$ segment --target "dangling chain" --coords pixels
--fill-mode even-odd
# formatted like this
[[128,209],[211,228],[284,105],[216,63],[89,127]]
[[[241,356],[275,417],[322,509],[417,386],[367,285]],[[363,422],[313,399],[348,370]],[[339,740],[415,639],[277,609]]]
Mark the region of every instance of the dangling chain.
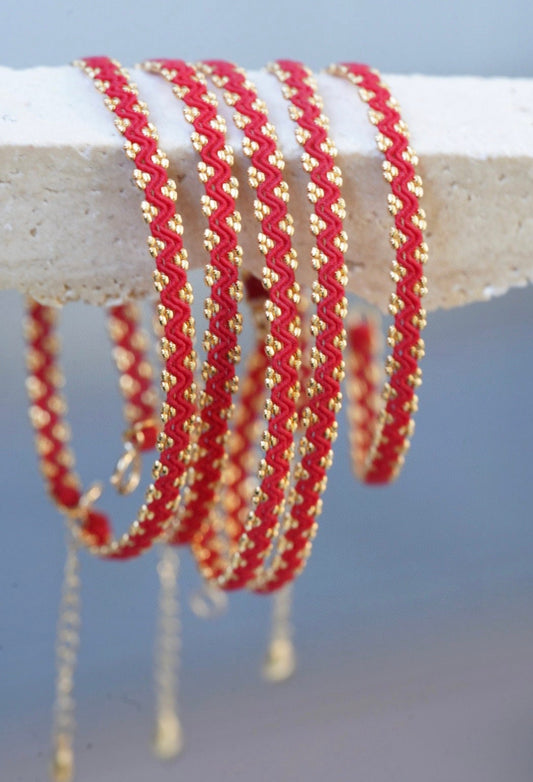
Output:
[[180,637],[181,627],[179,612],[179,589],[178,582],[180,565],[178,550],[166,544],[161,549],[157,569],[160,583],[155,658],[155,672],[156,720],[154,742],[154,750],[157,756],[164,760],[171,759],[180,753],[183,742],[182,729],[177,707],[179,654],[181,645]]
[[294,672],[296,665],[296,656],[292,638],[293,632],[291,617],[293,585],[288,584],[275,592],[272,599],[272,615],[270,635],[267,651],[263,665],[263,674],[266,679],[272,682],[280,682],[289,678]]
[[75,726],[74,676],[76,667],[80,636],[80,611],[81,607],[80,594],[79,545],[71,529],[67,524],[66,535],[67,554],[65,562],[56,638],[56,683],[53,716],[51,775],[54,782],[69,782],[73,778],[74,768],[73,742]]

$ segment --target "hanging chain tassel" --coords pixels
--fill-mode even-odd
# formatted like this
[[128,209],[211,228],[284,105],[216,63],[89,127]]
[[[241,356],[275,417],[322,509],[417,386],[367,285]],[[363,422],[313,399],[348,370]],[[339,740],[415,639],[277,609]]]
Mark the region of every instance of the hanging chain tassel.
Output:
[[292,606],[292,585],[288,584],[276,592],[273,597],[271,630],[268,648],[262,667],[262,673],[265,679],[271,682],[281,682],[287,680],[294,673],[296,665],[296,656],[292,638],[291,610]]
[[181,626],[179,612],[179,601],[178,580],[180,563],[177,548],[165,544],[161,551],[160,558],[157,568],[160,586],[155,668],[156,721],[153,748],[156,755],[163,760],[169,760],[179,755],[183,747],[183,739],[181,723],[178,715],[177,702],[179,655],[181,645],[180,638]]
[[74,679],[80,636],[80,581],[78,544],[71,529],[67,528],[66,544],[67,548],[57,628],[56,647],[56,682],[52,742],[52,756],[50,774],[53,782],[72,782],[74,771],[74,761],[73,740],[75,728],[75,701],[73,695]]

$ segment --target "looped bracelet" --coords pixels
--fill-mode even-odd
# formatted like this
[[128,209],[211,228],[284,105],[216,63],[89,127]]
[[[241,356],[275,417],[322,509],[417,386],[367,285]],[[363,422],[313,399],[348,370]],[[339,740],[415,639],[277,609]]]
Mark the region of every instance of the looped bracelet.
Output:
[[124,414],[128,427],[123,435],[125,446],[124,452],[118,461],[116,469],[110,480],[120,494],[130,494],[138,487],[141,477],[141,455],[156,448],[160,425],[157,419],[157,394],[153,384],[153,370],[147,358],[148,341],[146,333],[139,328],[140,314],[138,307],[132,301],[124,304],[112,307],[109,311],[108,326],[110,337],[114,345],[113,356],[120,374],[120,387],[125,400]]
[[346,384],[347,414],[349,425],[349,437],[351,457],[353,471],[356,476],[360,475],[361,460],[371,447],[380,403],[379,384],[381,375],[378,358],[381,354],[382,343],[381,330],[381,320],[377,314],[369,314],[366,310],[362,313],[358,312],[348,317],[347,324]]
[[[267,385],[273,396],[267,401],[265,413],[270,425],[261,442],[267,456],[263,461],[259,476],[264,480],[254,493],[255,512],[250,513],[230,562],[224,566],[209,553],[208,541],[212,539],[213,530],[205,526],[194,540],[193,549],[205,578],[216,578],[219,586],[229,589],[247,585],[258,591],[273,591],[294,578],[301,565],[300,554],[315,531],[314,520],[320,509],[317,495],[322,491],[323,466],[314,466],[324,458],[324,446],[315,445],[316,433],[325,433],[327,454],[335,435],[331,414],[340,404],[339,385],[343,369],[340,351],[343,346],[342,316],[346,306],[343,287],[337,280],[346,278],[342,252],[346,240],[336,210],[342,215],[343,203],[336,189],[328,205],[332,207],[324,227],[315,215],[311,229],[334,259],[327,270],[319,271],[319,281],[312,291],[319,310],[331,324],[330,307],[335,323],[332,332],[317,313],[311,327],[317,341],[331,357],[332,346],[341,346],[331,363],[323,371],[320,367],[321,359],[316,345],[311,357],[314,375],[309,384],[308,392],[318,410],[322,402],[327,415],[320,418],[307,404],[301,414],[297,408],[300,383],[301,346],[296,350],[295,376],[291,394],[283,399],[279,393],[281,372],[291,361],[281,361],[287,331],[282,319],[286,305],[275,300],[276,284],[280,281],[276,271],[267,265],[263,275],[263,284],[270,294],[265,303],[266,316],[272,325],[266,339]],[[271,174],[273,161],[278,161],[277,178],[284,160],[277,149],[270,150],[264,139],[272,140],[273,130],[266,116],[266,107],[242,72],[227,63],[214,62],[204,66],[216,85],[223,89],[226,102],[236,109],[235,122],[245,133],[243,149],[250,157],[249,179],[258,196],[255,203],[256,216],[262,221],[263,230],[259,237],[260,247],[268,259],[279,248],[280,234],[271,230],[274,214],[272,201],[284,193],[287,186],[262,188]],[[306,432],[300,439],[300,450],[304,458],[316,450],[315,459],[309,459],[311,472],[300,465],[299,485],[289,493],[289,500],[304,509],[300,517],[296,509],[289,523],[300,544],[291,559],[292,542],[287,532],[278,543],[278,550],[271,567],[264,562],[273,552],[284,511],[290,477],[289,470],[294,454],[294,434],[300,422]],[[289,397],[294,403],[290,418],[290,446],[285,449],[282,479],[277,479],[274,508],[272,504],[271,484],[265,479],[277,474],[280,468],[277,460],[268,460],[287,425],[281,428],[278,422]],[[318,153],[328,155],[326,168],[317,173],[318,181],[323,176],[328,199],[333,191],[327,173],[335,181],[341,174],[332,163],[334,149],[324,131],[317,131],[324,134],[326,147]],[[288,333],[300,338],[299,330],[289,328]],[[296,306],[300,298],[293,295],[289,298]],[[325,307],[319,303],[332,294]],[[321,341],[318,335],[322,328],[326,331]],[[303,497],[296,494],[299,487],[304,491]],[[317,263],[320,268],[327,264]]]
[[311,345],[310,360],[311,376],[307,385],[307,402],[300,414],[300,423],[303,433],[299,442],[300,459],[293,471],[294,484],[289,497],[290,507],[283,520],[281,533],[271,565],[258,575],[253,587],[256,592],[271,592],[288,583],[303,571],[311,551],[311,545],[317,531],[317,519],[322,509],[322,495],[327,485],[327,471],[333,460],[332,446],[337,436],[337,414],[340,410],[342,398],[340,384],[344,376],[344,363],[342,355],[346,338],[343,321],[347,307],[345,292],[347,272],[343,257],[347,247],[347,238],[343,228],[345,204],[341,195],[342,173],[335,163],[336,147],[328,135],[329,122],[322,110],[322,104],[312,72],[301,63],[283,60],[270,65],[270,69],[282,84],[283,95],[289,102],[289,115],[296,125],[295,136],[303,151],[301,160],[304,169],[309,175],[308,198],[313,206],[309,227],[315,239],[315,246],[312,250],[312,262],[317,274],[311,290],[311,298],[316,308],[310,319],[310,332],[315,341]]
[[[93,504],[101,494],[101,485],[96,484],[84,492],[74,471],[74,455],[68,445],[70,430],[65,421],[67,405],[60,389],[64,378],[58,361],[59,342],[56,333],[57,309],[29,299],[27,305],[26,336],[28,344],[27,361],[28,371],[27,388],[31,404],[30,417],[34,430],[41,468],[50,496],[71,524],[75,536],[83,546],[105,545],[109,543],[110,531],[107,517],[93,508]],[[145,356],[147,338],[139,326],[139,313],[135,304],[128,303],[110,308],[108,321],[111,338],[114,344],[113,354],[120,376],[120,386],[124,401],[124,413],[128,426],[124,436],[127,454],[131,453],[135,462],[140,459],[141,453],[154,449],[157,441],[158,427],[155,421],[155,404],[157,400],[153,384],[152,369]],[[129,475],[115,471],[111,481],[121,493],[129,493],[138,483],[139,477],[135,468]]]
[[175,182],[167,176],[168,158],[157,146],[158,134],[153,124],[149,122],[146,104],[139,100],[136,86],[130,82],[127,72],[116,62],[104,57],[93,57],[76,63],[104,96],[105,106],[116,115],[115,125],[125,139],[124,146],[127,156],[135,162],[134,181],[143,192],[142,213],[150,228],[148,243],[151,254],[155,260],[154,283],[160,294],[159,319],[163,329],[161,350],[165,363],[161,381],[166,397],[161,410],[163,425],[157,444],[161,453],[153,468],[154,482],[148,487],[145,503],[127,533],[112,541],[107,534],[105,541],[94,542],[87,546],[91,553],[108,559],[124,559],[138,556],[168,531],[178,504],[194,449],[191,437],[197,423],[195,402],[196,390],[193,375],[196,359],[193,348],[194,324],[191,314],[192,290],[187,280],[188,259],[181,240],[182,221],[175,207],[177,196]]
[[[209,225],[204,233],[204,247],[209,253],[209,262],[205,267],[204,279],[210,291],[204,305],[204,313],[208,320],[208,327],[204,334],[203,344],[206,354],[202,369],[203,386],[199,394],[198,432],[185,496],[173,520],[168,542],[179,545],[190,543],[199,525],[209,516],[220,488],[228,435],[228,422],[234,412],[233,396],[238,391],[238,378],[234,369],[241,358],[238,337],[242,328],[242,317],[237,306],[242,298],[242,283],[239,279],[239,270],[242,260],[242,250],[238,242],[241,218],[236,206],[239,185],[232,173],[233,149],[226,142],[226,123],[218,112],[218,103],[215,95],[207,90],[205,76],[183,60],[157,60],[143,63],[143,69],[166,79],[172,86],[173,93],[183,105],[184,118],[193,126],[191,141],[199,157],[197,172],[204,189],[201,204]],[[182,743],[182,733],[177,706],[177,654],[179,629],[177,591],[177,552],[167,545],[158,568],[160,579],[158,650],[155,675],[156,689],[156,726],[154,747],[159,757],[173,757],[179,753]]]
[[207,354],[201,371],[204,386],[199,395],[200,430],[185,503],[179,508],[170,542],[176,544],[189,543],[200,525],[208,516],[219,488],[228,435],[228,423],[234,412],[233,398],[238,389],[238,378],[235,372],[241,353],[238,337],[242,329],[242,316],[238,310],[243,294],[243,284],[239,279],[239,268],[242,262],[242,250],[237,240],[242,218],[236,208],[239,185],[232,173],[234,155],[232,147],[226,143],[226,123],[218,112],[218,103],[215,95],[207,89],[205,76],[190,65],[180,60],[156,60],[143,63],[143,69],[161,76],[173,85],[173,93],[184,105],[184,117],[193,127],[191,141],[200,158],[197,168],[199,178],[205,191],[200,204],[209,224],[204,233],[204,245],[210,256],[205,272],[205,281],[210,291],[203,308],[209,323],[202,342]]
[[255,193],[255,215],[261,225],[258,241],[260,250],[264,255],[263,284],[268,293],[265,303],[265,317],[269,325],[264,347],[268,358],[265,383],[268,392],[264,412],[268,424],[260,442],[264,453],[258,469],[259,484],[253,494],[254,509],[248,515],[241,538],[229,561],[219,571],[202,552],[202,536],[211,536],[208,522],[200,528],[194,547],[200,569],[205,577],[214,579],[219,587],[228,590],[242,588],[251,582],[271,548],[271,538],[277,526],[289,480],[291,463],[294,453],[294,434],[297,424],[296,404],[300,391],[298,375],[300,356],[298,341],[300,328],[298,313],[299,288],[294,275],[298,259],[292,245],[292,219],[288,212],[288,187],[282,176],[284,160],[277,146],[275,131],[268,118],[266,105],[259,99],[255,88],[242,70],[229,63],[210,61],[199,66],[224,93],[225,102],[235,109],[234,121],[243,131],[243,151],[249,157],[248,180]]
[[[361,99],[369,105],[369,119],[378,129],[377,144],[385,159],[382,165],[384,178],[391,186],[388,202],[389,211],[394,217],[395,224],[390,233],[390,241],[397,254],[392,265],[391,277],[397,286],[390,299],[389,312],[395,319],[389,329],[387,342],[393,351],[386,361],[385,371],[389,377],[383,388],[382,396],[384,403],[380,411],[369,409],[370,418],[366,425],[368,435],[356,441],[355,461],[358,475],[367,483],[388,483],[399,474],[414,428],[413,416],[418,406],[418,398],[415,391],[421,383],[422,374],[417,362],[424,356],[424,343],[419,334],[426,324],[426,313],[421,304],[421,299],[427,292],[427,280],[423,273],[423,266],[427,261],[429,251],[422,235],[426,227],[425,212],[419,205],[419,199],[423,194],[422,181],[416,170],[418,159],[408,140],[408,129],[399,112],[399,106],[377,72],[362,64],[347,63],[330,66],[329,73],[347,79],[358,88]],[[367,361],[369,344],[363,330],[352,332],[351,348],[358,356],[356,364]]]
[[[67,406],[61,391],[62,375],[58,360],[59,342],[55,329],[57,322],[57,310],[28,299],[26,324],[28,377],[27,387],[31,403],[30,411],[41,468],[51,498],[62,512],[67,522],[67,553],[57,629],[56,652],[57,669],[51,773],[56,782],[66,782],[72,778],[74,766],[73,738],[75,701],[72,694],[79,642],[81,580],[78,556],[79,546],[106,545],[110,534],[107,517],[92,507],[102,491],[97,483],[84,492],[74,469],[74,455],[68,446],[69,429],[65,421]],[[156,398],[151,367],[145,356],[147,338],[139,326],[140,316],[136,305],[129,303],[110,308],[108,323],[113,345],[113,356],[120,375],[120,386],[124,401],[124,414],[129,428],[125,431],[126,454],[134,454],[134,459],[127,472],[115,473],[111,480],[121,493],[127,493],[135,487],[139,477],[136,472],[141,453],[155,448],[158,430],[155,421]],[[125,457],[119,459],[119,468]]]

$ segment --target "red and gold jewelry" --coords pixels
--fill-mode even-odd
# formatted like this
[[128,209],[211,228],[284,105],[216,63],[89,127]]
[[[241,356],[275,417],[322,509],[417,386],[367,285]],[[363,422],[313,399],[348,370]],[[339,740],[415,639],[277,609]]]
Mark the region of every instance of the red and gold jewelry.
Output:
[[[73,738],[75,721],[73,687],[79,640],[80,610],[80,578],[78,556],[79,546],[103,545],[108,542],[110,534],[107,518],[92,507],[101,490],[99,486],[94,486],[83,494],[79,478],[74,471],[74,454],[68,446],[68,427],[65,421],[67,406],[61,391],[62,375],[58,360],[59,342],[56,332],[57,310],[28,299],[26,330],[28,344],[27,359],[29,374],[27,385],[31,402],[30,411],[41,467],[50,496],[69,522],[67,533],[67,554],[58,623],[56,650],[57,673],[51,775],[58,782],[66,782],[72,778],[74,766]],[[124,401],[124,414],[129,427],[125,433],[126,450],[111,481],[121,493],[128,493],[136,487],[140,476],[140,454],[155,447],[158,429],[155,419],[156,396],[151,366],[146,358],[147,338],[139,326],[139,309],[132,302],[109,309],[109,332],[114,345],[113,356],[120,374],[120,386]]]
[[335,163],[336,149],[328,134],[328,121],[322,110],[322,104],[311,71],[299,63],[288,61],[279,61],[269,67],[283,85],[283,95],[290,101],[289,114],[297,126],[295,133],[298,142],[303,148],[302,163],[311,180],[308,186],[308,197],[314,208],[310,218],[310,229],[317,243],[312,252],[312,261],[318,275],[310,294],[317,311],[311,317],[311,333],[316,343],[311,348],[310,362],[312,373],[307,389],[308,401],[301,414],[303,432],[299,445],[301,460],[294,469],[294,484],[290,498],[291,506],[283,522],[283,528],[271,566],[255,580],[254,591],[268,592],[278,589],[301,573],[310,554],[312,541],[317,531],[316,519],[320,515],[322,504],[321,496],[327,485],[327,471],[332,462],[332,447],[337,435],[336,415],[340,409],[342,399],[340,385],[344,375],[343,350],[346,338],[343,322],[347,306],[345,295],[347,275],[344,257],[348,242],[342,225],[346,207],[341,195],[342,173]]
[[[37,451],[50,496],[70,519],[79,523],[82,542],[86,545],[103,545],[109,541],[110,531],[106,516],[93,509],[92,505],[102,490],[96,485],[84,494],[78,477],[74,471],[74,455],[68,444],[70,430],[65,421],[67,404],[60,390],[64,378],[58,361],[59,341],[56,333],[58,310],[29,299],[27,306],[26,335],[28,344],[27,363],[29,373],[27,387],[31,403],[30,417],[35,433]],[[139,483],[141,453],[155,449],[159,429],[156,419],[157,396],[154,388],[152,367],[146,357],[147,339],[139,324],[140,315],[136,305],[130,302],[109,309],[109,331],[114,346],[113,356],[120,374],[120,387],[124,400],[124,413],[128,426],[124,434],[125,451],[110,482],[124,495],[134,490]]]
[[[281,84],[309,178],[310,228],[316,242],[311,255],[316,275],[311,294],[316,310],[310,320],[311,349],[307,368],[301,357],[308,344],[301,332],[303,318],[287,186],[283,176],[284,162],[266,106],[241,68],[216,60],[194,67],[180,60],[156,60],[143,67],[166,78],[183,104],[185,118],[193,126],[192,143],[200,158],[198,173],[205,190],[201,205],[208,222],[204,243],[211,257],[204,277],[211,290],[204,307],[208,323],[203,342],[207,356],[201,372],[205,387],[198,396],[194,375],[196,360],[187,255],[183,245],[175,182],[166,175],[169,161],[158,146],[158,134],[126,71],[116,62],[100,56],[77,63],[100,91],[124,140],[125,153],[135,164],[134,181],[143,192],[142,213],[150,227],[149,248],[156,265],[153,284],[160,295],[161,352],[164,359],[162,429],[157,422],[151,371],[132,304],[110,309],[110,328],[128,425],[125,449],[111,481],[120,493],[130,493],[140,481],[140,454],[157,446],[160,452],[143,507],[126,534],[113,540],[108,518],[92,506],[101,491],[96,485],[84,493],[74,469],[57,355],[56,312],[31,300],[28,306],[28,389],[39,457],[49,492],[69,521],[70,533],[59,631],[54,766],[55,779],[67,779],[72,772],[73,701],[71,695],[77,637],[75,611],[78,595],[77,546],[106,559],[125,559],[139,555],[157,541],[190,545],[205,579],[226,591],[246,587],[258,593],[278,593],[266,672],[273,680],[287,677],[294,667],[287,586],[304,569],[315,536],[333,453],[344,373],[343,348],[349,344],[348,389],[355,471],[368,483],[387,483],[399,474],[413,429],[424,344],[420,336],[427,316],[420,302],[426,291],[425,212],[419,207],[422,185],[399,108],[377,72],[357,63],[332,66],[331,72],[355,84],[378,131],[378,147],[384,154],[383,173],[392,190],[387,203],[395,221],[390,240],[396,252],[391,274],[396,286],[388,308],[395,320],[387,335],[391,349],[381,407],[378,400],[377,333],[373,320],[362,318],[344,327],[347,241],[343,226],[342,176],[312,73],[300,63],[282,59],[269,67]],[[157,746],[161,756],[175,756],[181,745],[181,728],[175,705],[176,636],[179,628],[176,597],[177,550],[166,547],[160,564],[162,617],[159,650]],[[207,77],[221,90],[243,135],[242,149],[249,160],[248,181],[255,193],[255,216],[260,223],[259,246],[265,258],[262,281],[238,276],[243,254],[238,239],[241,219],[236,207],[238,183],[232,173],[233,157],[215,95],[207,89]],[[247,368],[238,409],[232,401],[239,385],[235,369],[240,359],[239,337],[243,321],[238,308],[245,289],[253,310],[258,339]],[[267,421],[260,443],[263,453],[255,479],[251,479],[255,432],[261,408]],[[236,418],[229,438],[229,420]]]
[[232,173],[234,156],[232,147],[226,143],[226,123],[218,112],[218,103],[215,95],[207,89],[205,76],[190,65],[180,60],[157,60],[144,63],[143,69],[162,76],[172,84],[175,96],[184,103],[184,118],[193,126],[192,143],[199,155],[198,174],[205,190],[201,207],[209,222],[204,235],[204,244],[210,255],[210,262],[205,269],[205,281],[210,290],[204,309],[209,323],[203,339],[206,356],[202,371],[205,386],[199,397],[201,427],[186,503],[179,509],[175,532],[170,542],[177,544],[189,543],[200,525],[207,517],[214,503],[221,479],[228,433],[228,423],[234,411],[233,397],[239,388],[234,366],[241,360],[238,338],[242,328],[242,319],[238,306],[243,294],[243,285],[239,278],[239,270],[242,260],[242,250],[237,240],[242,218],[236,208],[238,182]]
[[355,460],[359,476],[367,483],[387,483],[399,475],[414,427],[413,414],[417,411],[418,399],[415,390],[421,384],[422,374],[418,364],[424,353],[424,343],[419,334],[426,324],[426,313],[420,303],[427,290],[427,280],[423,273],[423,265],[427,262],[428,248],[423,238],[426,222],[424,210],[419,207],[419,199],[423,194],[421,177],[415,172],[418,158],[409,144],[409,134],[405,123],[401,117],[397,103],[377,72],[362,64],[346,63],[330,67],[330,73],[347,79],[358,88],[361,99],[369,105],[369,119],[378,129],[377,142],[379,150],[384,153],[383,174],[392,191],[388,198],[389,210],[394,217],[395,224],[391,231],[391,243],[397,254],[390,271],[397,290],[391,295],[389,311],[395,320],[389,329],[387,342],[393,350],[384,367],[389,377],[382,392],[384,403],[380,412],[372,412],[371,437],[365,436],[358,440]]
[[[204,75],[182,60],[157,60],[143,63],[143,68],[166,79],[172,86],[174,95],[182,102],[184,117],[193,127],[191,141],[200,158],[197,169],[204,191],[201,202],[209,226],[204,233],[204,245],[210,257],[203,276],[210,291],[203,308],[209,323],[202,342],[206,355],[202,370],[204,386],[199,395],[199,433],[195,457],[192,463],[185,501],[178,510],[169,542],[176,545],[190,543],[200,524],[207,519],[218,496],[225,462],[229,420],[234,412],[233,396],[238,391],[238,379],[234,369],[240,358],[238,338],[242,328],[242,317],[237,306],[242,298],[242,284],[239,279],[239,270],[242,260],[242,250],[238,242],[241,218],[236,208],[238,181],[232,174],[233,150],[226,142],[226,123],[218,112],[218,103],[215,95],[208,91]],[[174,697],[176,678],[172,665],[175,654],[159,654],[156,669],[156,752],[163,757],[175,756],[181,745],[181,730]],[[175,595],[166,596],[164,572],[171,569],[161,562],[158,568],[160,574],[159,649],[170,651],[176,644],[176,633],[171,633],[165,605],[176,606]],[[165,558],[177,557],[177,552],[166,549]],[[176,573],[170,583],[174,592],[177,588]]]
[[370,315],[359,313],[349,317],[347,324],[347,353],[346,390],[350,445],[352,464],[354,473],[359,476],[362,465],[359,460],[367,453],[372,444],[376,419],[379,410],[380,400],[379,392],[380,370],[378,363],[382,343],[379,319],[374,314]]
[[162,374],[162,386],[166,396],[161,413],[164,425],[158,439],[160,455],[153,468],[154,481],[147,490],[145,503],[127,533],[114,540],[110,539],[107,521],[104,516],[106,535],[90,541],[87,547],[93,554],[112,559],[125,559],[139,555],[167,532],[174,516],[190,462],[194,453],[194,443],[190,440],[197,423],[195,403],[196,390],[193,375],[196,357],[193,348],[194,325],[190,310],[192,291],[187,279],[188,260],[181,240],[182,222],[174,207],[177,198],[175,182],[167,177],[168,158],[157,146],[158,136],[155,127],[149,122],[146,104],[139,100],[136,87],[130,82],[127,73],[117,62],[104,57],[94,57],[76,63],[93,81],[98,90],[105,95],[105,105],[116,115],[115,126],[124,137],[126,154],[135,162],[134,181],[144,194],[142,205],[143,216],[150,226],[149,249],[156,262],[154,277],[156,287],[160,293],[159,316],[164,332],[161,342],[161,351],[166,364]]
[[109,334],[113,344],[113,357],[120,375],[120,388],[125,401],[124,414],[128,427],[124,433],[125,449],[123,456],[119,460],[111,482],[121,494],[128,494],[134,491],[139,484],[141,476],[141,454],[152,450],[156,447],[160,426],[157,416],[158,397],[154,384],[153,368],[147,357],[148,341],[146,333],[139,327],[140,313],[138,306],[131,302],[109,308],[108,326]]
[[[65,420],[67,404],[60,390],[64,378],[58,361],[59,341],[56,332],[58,310],[29,299],[27,307],[26,335],[28,344],[27,363],[29,373],[27,387],[31,403],[30,416],[35,432],[37,451],[50,496],[71,521],[78,523],[81,540],[84,545],[104,545],[109,542],[110,532],[106,516],[93,509],[92,505],[102,490],[95,485],[84,494],[78,477],[74,471],[74,454],[67,444],[70,432]],[[139,312],[133,302],[109,308],[109,330],[114,346],[113,355],[120,374],[120,386],[124,401],[124,412],[128,427],[124,435],[126,450],[111,481],[121,493],[130,493],[139,482],[141,453],[155,448],[158,432],[155,408],[157,398],[153,384],[152,368],[146,358],[147,338],[139,326]]]
[[[318,408],[323,402],[327,415],[321,419],[308,404],[300,417],[296,405],[300,383],[298,377],[301,360],[301,348],[297,352],[296,378],[290,398],[295,402],[290,418],[290,450],[285,449],[284,458],[287,462],[282,479],[277,481],[276,503],[266,524],[262,524],[261,512],[269,506],[269,486],[263,470],[263,483],[254,494],[257,510],[250,514],[229,566],[223,566],[219,558],[213,555],[213,529],[206,524],[194,541],[193,548],[206,578],[218,577],[218,584],[227,590],[248,584],[258,591],[272,591],[292,579],[301,565],[304,549],[308,551],[308,542],[315,529],[314,519],[319,511],[318,495],[324,486],[325,461],[323,442],[314,441],[320,430],[328,456],[334,436],[334,415],[340,403],[340,382],[343,370],[342,357],[337,347],[343,348],[344,335],[342,320],[346,307],[343,284],[345,273],[342,252],[345,242],[339,217],[344,205],[327,174],[338,184],[340,173],[332,164],[321,167],[317,179],[325,186],[327,205],[332,209],[324,223],[316,215],[311,227],[323,253],[322,242],[335,258],[325,270],[327,257],[318,261],[319,279],[312,292],[320,314],[331,307],[333,313],[323,318],[317,313],[312,324],[313,333],[326,332],[320,344],[326,353],[315,346],[311,359],[314,373],[307,392]],[[236,108],[235,122],[245,133],[243,148],[251,158],[249,173],[250,184],[257,190],[256,215],[264,224],[259,240],[267,259],[263,282],[271,297],[266,301],[266,317],[271,323],[271,330],[266,340],[267,379],[280,376],[284,368],[279,360],[284,338],[283,321],[279,322],[288,303],[275,301],[276,285],[280,280],[276,268],[268,265],[270,251],[275,250],[279,232],[269,238],[264,225],[271,231],[273,211],[272,194],[278,198],[287,187],[262,188],[271,172],[272,162],[277,162],[277,179],[284,160],[276,148],[264,150],[264,128],[269,131],[267,138],[271,142],[273,132],[266,116],[266,108],[242,72],[227,63],[214,62],[203,66],[217,85],[223,89],[227,103]],[[285,522],[283,538],[278,542],[279,519],[283,517],[290,474],[288,470],[294,453],[294,433],[300,418],[307,432],[300,438],[300,452],[312,469],[310,474],[304,466],[295,478],[299,485],[290,492],[290,502],[300,501],[305,511],[298,519],[298,510]],[[272,399],[268,400],[266,410],[269,427],[261,443],[268,453],[280,438],[276,420],[282,410],[283,398],[278,395],[272,408]],[[319,154],[327,154],[334,149],[321,126],[318,133],[324,145]],[[262,463],[270,467],[270,477],[280,470],[280,464],[274,459]],[[278,550],[270,568],[263,562],[272,552],[276,541]],[[288,537],[291,532],[299,534],[297,547]],[[324,372],[320,367],[333,353],[334,357]],[[289,301],[298,305],[299,299],[291,295]],[[325,307],[319,303],[331,296]],[[293,328],[290,333],[300,335],[300,331]],[[316,458],[305,459],[314,451]],[[278,328],[273,340],[273,325]],[[303,489],[303,497],[297,494],[299,488]]]
[[234,551],[245,530],[252,494],[251,484],[256,456],[256,446],[260,430],[260,421],[265,399],[265,381],[268,364],[265,345],[268,324],[264,316],[264,308],[267,297],[267,292],[258,278],[245,273],[243,279],[246,302],[250,308],[255,330],[255,343],[248,358],[233,419],[232,431],[228,440],[227,459],[223,471],[220,495],[221,508],[213,510],[208,524],[203,525],[191,542],[193,552],[201,564],[202,573],[206,579],[213,579],[226,567],[228,552]]
[[[288,212],[288,187],[282,176],[284,160],[277,146],[275,131],[268,118],[266,106],[243,71],[230,63],[211,61],[200,66],[219,88],[223,89],[226,102],[235,109],[234,122],[244,131],[243,150],[250,159],[248,174],[249,185],[256,191],[255,214],[260,223],[259,246],[266,259],[262,283],[270,293],[265,305],[265,317],[270,325],[264,346],[269,360],[265,380],[269,395],[264,408],[268,425],[260,443],[264,453],[259,466],[259,484],[253,495],[254,508],[246,520],[243,533],[229,563],[217,574],[210,565],[205,572],[206,577],[216,578],[219,586],[228,590],[244,587],[252,580],[271,550],[271,544],[285,501],[285,494],[290,478],[290,467],[294,452],[294,434],[297,424],[296,404],[300,391],[298,375],[300,360],[298,341],[300,330],[298,314],[299,288],[294,276],[298,259],[291,243],[292,219]],[[195,551],[201,550],[203,535],[212,536],[207,523],[200,531],[195,541]],[[203,568],[203,558],[200,554],[199,565]]]

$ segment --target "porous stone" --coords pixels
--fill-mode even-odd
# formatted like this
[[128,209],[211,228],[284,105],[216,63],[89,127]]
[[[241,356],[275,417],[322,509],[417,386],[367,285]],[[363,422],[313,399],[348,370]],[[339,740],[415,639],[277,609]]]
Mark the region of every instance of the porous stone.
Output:
[[[49,304],[79,299],[99,305],[150,292],[153,263],[146,246],[147,231],[140,212],[140,194],[130,181],[133,167],[122,151],[122,140],[91,81],[74,67],[16,69],[0,68],[0,288],[17,289]],[[425,192],[422,204],[427,213],[430,259],[427,269],[430,286],[426,308],[451,307],[492,297],[533,280],[533,80],[496,78],[404,76],[385,76],[410,129],[412,145],[419,155]],[[381,158],[374,141],[375,128],[367,121],[366,108],[350,83],[321,73],[318,80],[343,172],[349,246],[350,289],[369,301],[384,307],[391,287],[388,272],[393,253],[387,240],[391,221],[387,208],[387,185],[381,175]],[[196,172],[197,157],[189,141],[190,128],[168,84],[156,76],[131,69],[160,134],[160,145],[172,160],[170,173],[178,183],[178,206],[185,223],[184,241],[194,267],[208,261],[202,242],[205,223],[199,204],[201,191]],[[300,166],[300,151],[277,79],[265,72],[252,72],[250,76],[268,105],[285,157],[302,279],[312,279],[309,255],[313,240],[307,226],[310,206],[306,198],[307,177]],[[241,183],[242,240],[245,266],[259,273],[263,262],[256,245],[257,224],[252,211],[253,195],[245,180],[247,160],[241,152],[239,132],[234,129],[229,110],[221,104],[221,112],[228,116],[229,140],[236,150],[236,173]]]

